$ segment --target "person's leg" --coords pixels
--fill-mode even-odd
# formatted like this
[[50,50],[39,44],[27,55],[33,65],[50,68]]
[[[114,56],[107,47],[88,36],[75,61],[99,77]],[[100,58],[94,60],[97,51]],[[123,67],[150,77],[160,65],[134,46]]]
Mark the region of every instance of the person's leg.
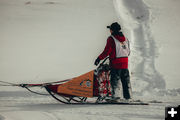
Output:
[[131,97],[131,90],[130,79],[129,70],[127,69],[122,69],[121,75],[121,79],[123,90],[123,95],[125,99],[130,99]]
[[120,78],[119,71],[116,69],[111,69],[110,76],[111,74],[110,84],[111,82],[112,94],[111,92],[113,98],[114,96],[115,98],[115,91],[117,87],[118,83],[118,81]]

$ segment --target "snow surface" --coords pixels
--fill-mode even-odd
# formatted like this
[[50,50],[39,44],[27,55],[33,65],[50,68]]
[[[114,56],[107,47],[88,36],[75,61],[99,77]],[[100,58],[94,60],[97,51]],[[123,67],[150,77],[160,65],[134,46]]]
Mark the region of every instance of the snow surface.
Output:
[[180,58],[180,46],[179,48],[180,43],[179,38],[180,28],[180,24],[179,19],[180,21],[180,16],[178,15],[178,11],[180,11],[180,1],[178,0],[165,0],[151,1],[145,0],[150,7],[151,13],[151,23],[150,25],[153,37],[158,47],[159,47],[158,54],[155,60],[155,65],[157,70],[163,77],[166,83],[166,88],[171,89],[180,87],[180,76],[178,70],[179,72],[180,62],[179,64]]
[[21,82],[42,82],[62,80],[81,75],[95,68],[93,64],[95,59],[103,48],[109,31],[107,31],[106,26],[117,19],[112,2],[109,0],[61,0],[55,0],[51,1],[45,0],[29,0],[31,1],[23,0],[0,0],[1,4],[0,11],[1,18],[0,23],[0,34],[1,38],[0,51],[1,58],[0,65],[0,79],[5,81],[14,82],[18,81]]
[[106,120],[156,120],[164,120],[165,114],[165,106],[176,106],[178,105],[178,101],[174,99],[174,103],[168,102],[168,100],[165,100],[164,103],[150,103],[152,104],[146,106],[140,105],[141,106],[134,105],[128,106],[130,105],[69,105],[63,104],[56,102],[53,98],[45,96],[45,97],[40,96],[27,92],[20,92],[17,91],[13,92],[7,92],[1,93],[0,98],[0,120],[97,120],[101,119]]
[[117,20],[121,25],[124,33],[130,41],[132,50],[130,58],[129,67],[131,74],[131,82],[133,90],[133,98],[148,101],[154,100],[163,101],[163,103],[152,103],[146,106],[99,105],[101,106],[89,105],[68,105],[60,104],[50,97],[34,95],[26,92],[19,88],[9,87],[0,87],[0,120],[61,120],[78,120],[85,119],[94,120],[99,119],[112,120],[163,120],[165,116],[164,111],[166,106],[177,106],[180,102],[180,80],[179,82],[180,75],[178,69],[180,65],[179,35],[180,29],[180,16],[178,15],[180,2],[179,0],[89,0],[0,0],[0,80],[15,83],[38,83],[56,81],[62,80],[78,76],[91,70],[96,68],[93,64],[96,58],[104,48],[109,32],[106,26]]

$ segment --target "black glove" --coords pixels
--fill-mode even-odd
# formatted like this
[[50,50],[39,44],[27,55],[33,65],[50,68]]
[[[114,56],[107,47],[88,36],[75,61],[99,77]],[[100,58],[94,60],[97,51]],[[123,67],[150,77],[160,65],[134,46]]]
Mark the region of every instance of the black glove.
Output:
[[99,56],[95,61],[94,65],[98,66],[96,65],[98,65],[100,61]]

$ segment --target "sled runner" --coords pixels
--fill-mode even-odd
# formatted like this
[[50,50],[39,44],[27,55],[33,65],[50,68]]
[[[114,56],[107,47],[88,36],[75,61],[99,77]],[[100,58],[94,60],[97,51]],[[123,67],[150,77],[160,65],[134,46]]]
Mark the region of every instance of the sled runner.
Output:
[[[120,101],[104,101],[106,97],[111,96],[110,77],[110,69],[108,64],[105,64],[106,58],[98,67],[96,70],[93,70],[78,77],[66,80],[54,82],[39,84],[15,84],[7,82],[1,81],[0,80],[1,85],[8,86],[18,86],[24,88],[25,88],[29,91],[40,95],[46,95],[48,94],[44,94],[33,91],[32,90],[33,87],[41,87],[45,88],[48,93],[55,99],[62,103],[69,104],[93,104],[97,105],[110,104],[132,105],[148,105],[148,103],[146,103],[139,101],[128,102]],[[86,100],[89,98],[94,98],[94,101],[90,100],[92,101]]]

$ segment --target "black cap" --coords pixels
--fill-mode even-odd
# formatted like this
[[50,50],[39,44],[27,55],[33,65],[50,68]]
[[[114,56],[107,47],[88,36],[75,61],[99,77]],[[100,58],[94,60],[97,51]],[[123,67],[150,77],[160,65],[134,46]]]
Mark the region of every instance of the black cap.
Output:
[[114,23],[113,23],[109,26],[106,27],[110,29],[114,32],[119,32],[121,30],[121,26],[116,22]]

